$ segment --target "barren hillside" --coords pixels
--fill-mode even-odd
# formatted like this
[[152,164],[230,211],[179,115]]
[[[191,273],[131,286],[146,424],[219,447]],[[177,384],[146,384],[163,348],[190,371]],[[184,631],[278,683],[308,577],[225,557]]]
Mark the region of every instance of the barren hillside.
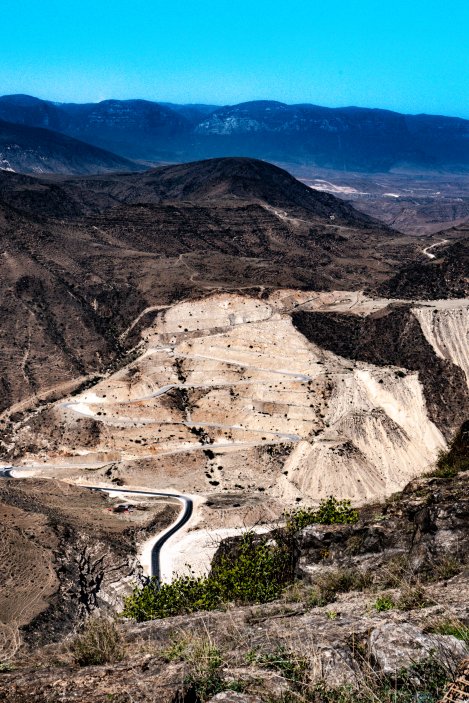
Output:
[[[170,489],[179,492],[234,496],[242,516],[244,500],[253,492],[261,495],[273,514],[298,501],[313,502],[332,494],[361,503],[388,495],[428,468],[469,410],[466,355],[460,341],[468,334],[469,312],[467,301],[416,302],[397,306],[384,299],[371,299],[356,293],[308,294],[283,290],[263,299],[221,293],[198,301],[178,303],[157,312],[154,322],[143,331],[143,342],[135,351],[135,360],[80,393],[38,409],[10,425],[4,436],[4,451],[17,465],[36,468],[41,474],[65,477],[82,483],[89,480],[82,467],[95,467],[91,480],[104,480],[108,470],[99,466],[112,463],[112,477],[125,484]],[[206,517],[208,526],[215,526],[212,515]]]

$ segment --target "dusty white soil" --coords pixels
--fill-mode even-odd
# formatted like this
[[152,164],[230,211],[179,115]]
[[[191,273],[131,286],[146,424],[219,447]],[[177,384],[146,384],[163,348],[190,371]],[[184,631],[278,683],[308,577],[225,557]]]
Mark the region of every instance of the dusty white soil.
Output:
[[[164,566],[166,576],[182,568],[187,561],[199,572],[204,570],[219,530],[234,530],[259,522],[259,511],[246,508],[246,498],[254,495],[265,504],[270,519],[280,515],[285,507],[301,503],[313,504],[332,494],[359,504],[379,499],[403,487],[410,479],[426,470],[444,445],[442,434],[429,419],[418,374],[343,359],[308,342],[293,326],[289,313],[295,309],[348,311],[364,316],[386,307],[388,300],[371,300],[359,292],[315,293],[283,290],[263,301],[238,295],[215,295],[200,301],[179,303],[162,311],[143,336],[140,356],[127,367],[101,380],[94,388],[55,405],[54,421],[74,429],[78,419],[97,421],[100,435],[74,444],[51,445],[48,427],[44,427],[41,451],[24,457],[23,466],[42,466],[41,472],[84,483],[106,480],[105,468],[112,464],[113,477],[117,476],[128,485],[204,496],[235,495],[234,507],[220,524],[219,513],[197,509],[190,525],[170,541],[174,556]],[[413,309],[425,335],[438,354],[461,366],[469,376],[468,317],[469,301],[416,302]],[[141,553],[148,560],[149,543]]]

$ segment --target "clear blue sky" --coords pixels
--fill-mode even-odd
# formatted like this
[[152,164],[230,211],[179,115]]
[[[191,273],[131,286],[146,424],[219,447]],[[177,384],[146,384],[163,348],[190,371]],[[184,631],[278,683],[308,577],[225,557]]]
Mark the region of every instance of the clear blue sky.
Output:
[[96,101],[112,97],[122,99],[134,97],[165,101],[228,104],[255,99],[275,99],[289,103],[308,102],[330,106],[354,105],[386,108],[409,112],[426,112],[469,117],[469,3],[465,0],[406,0],[268,0],[1,0],[0,94],[22,92],[57,101]]

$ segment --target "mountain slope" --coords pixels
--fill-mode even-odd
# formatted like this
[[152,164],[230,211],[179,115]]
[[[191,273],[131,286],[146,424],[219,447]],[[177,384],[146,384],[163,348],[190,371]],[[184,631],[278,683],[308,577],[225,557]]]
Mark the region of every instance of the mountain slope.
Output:
[[2,318],[0,372],[2,410],[37,392],[96,372],[120,359],[126,348],[138,339],[138,325],[128,339],[119,336],[142,311],[184,298],[196,298],[215,290],[253,289],[258,295],[264,288],[349,289],[368,287],[385,281],[416,256],[416,243],[353,211],[351,207],[327,194],[315,193],[276,167],[255,161],[230,159],[161,169],[154,172],[56,180],[40,179],[0,172],[0,231],[2,242],[1,314]]
[[0,120],[0,169],[10,171],[41,174],[71,174],[104,173],[114,171],[133,171],[141,169],[136,164],[124,158],[51,130],[14,124]]
[[312,190],[282,169],[263,161],[246,158],[231,158],[227,157],[158,168],[141,174],[81,180],[76,179],[64,181],[61,186],[70,198],[77,192],[90,207],[103,209],[114,206],[118,203],[155,205],[165,201],[204,203],[208,206],[220,204],[252,202],[266,204],[279,218],[297,215],[301,217],[317,217],[325,221],[376,228],[395,236],[395,232],[356,210],[347,203],[328,194]]
[[148,160],[184,161],[224,156],[247,156],[287,163],[304,164],[344,171],[351,170],[373,172],[426,170],[467,171],[469,167],[469,120],[431,115],[408,115],[385,110],[349,107],[343,108],[327,108],[309,104],[291,105],[269,100],[248,102],[230,106],[178,105],[140,100],[108,100],[95,104],[58,104],[23,95],[0,96],[0,119],[36,127],[47,127],[84,140],[127,157]]
[[[247,291],[258,297],[280,288],[314,291],[387,290],[394,297],[412,297],[412,289],[395,282],[413,267],[428,266],[420,243],[381,225],[331,195],[313,191],[273,165],[249,159],[223,159],[158,169],[141,174],[109,175],[48,180],[0,172],[0,231],[2,243],[0,383],[2,411],[27,397],[53,387],[76,382],[117,363],[139,339],[139,332],[157,308],[179,300],[201,298],[212,292]],[[443,246],[436,262],[447,262],[448,294],[452,296],[451,279],[453,267]],[[463,239],[452,246],[465,246]],[[122,336],[129,326],[133,333]]]

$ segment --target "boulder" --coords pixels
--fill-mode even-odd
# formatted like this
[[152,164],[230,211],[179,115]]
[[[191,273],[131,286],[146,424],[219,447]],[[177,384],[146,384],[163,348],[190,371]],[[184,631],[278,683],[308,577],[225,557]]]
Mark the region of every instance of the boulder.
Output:
[[429,634],[423,632],[417,627],[408,623],[401,623],[387,622],[373,629],[368,640],[369,653],[377,667],[385,674],[395,674],[401,669],[434,656],[446,664],[449,669],[455,669],[458,663],[469,655],[469,649],[466,644],[453,636]]

